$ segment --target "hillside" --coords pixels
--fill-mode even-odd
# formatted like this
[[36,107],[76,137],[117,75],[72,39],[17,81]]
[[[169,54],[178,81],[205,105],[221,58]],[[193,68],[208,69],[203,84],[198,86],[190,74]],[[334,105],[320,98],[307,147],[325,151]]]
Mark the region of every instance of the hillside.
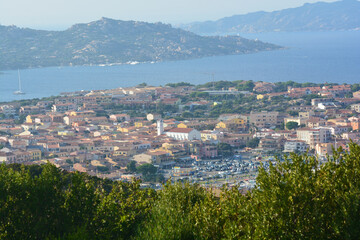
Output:
[[90,65],[119,63],[179,60],[212,56],[251,53],[260,51],[277,49],[280,47],[274,45],[233,36],[225,37],[208,37],[200,36],[190,32],[174,28],[167,24],[130,21],[123,21],[104,18],[85,24],[77,24],[64,31],[48,31],[18,28],[14,26],[0,26],[0,69],[32,68],[36,67],[82,65]]
[[331,3],[320,2],[312,4],[306,4],[300,7],[271,12],[258,12],[228,17],[216,21],[196,22],[180,26],[184,29],[199,34],[224,34],[247,33],[263,32],[286,31],[322,31],[349,30],[360,29],[360,2],[356,0],[344,0]]

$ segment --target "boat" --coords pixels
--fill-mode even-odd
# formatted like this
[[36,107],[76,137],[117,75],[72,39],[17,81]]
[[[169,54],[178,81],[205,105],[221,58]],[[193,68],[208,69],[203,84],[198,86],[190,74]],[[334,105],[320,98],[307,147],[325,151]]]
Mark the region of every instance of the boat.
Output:
[[22,95],[27,94],[21,90],[21,84],[20,73],[18,69],[18,78],[19,90],[13,92],[14,95]]

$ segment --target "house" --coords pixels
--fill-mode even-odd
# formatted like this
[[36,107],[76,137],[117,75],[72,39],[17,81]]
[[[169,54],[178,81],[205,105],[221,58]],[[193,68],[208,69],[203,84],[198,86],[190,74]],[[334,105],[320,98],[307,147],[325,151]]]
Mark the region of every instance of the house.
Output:
[[353,110],[359,113],[360,113],[360,103],[356,104],[351,105],[351,110]]
[[130,121],[130,115],[126,114],[113,114],[109,116],[109,120],[115,122],[121,122]]
[[328,155],[332,155],[334,146],[334,143],[318,143],[317,145],[316,143],[315,150],[317,155],[321,157],[326,157]]
[[11,152],[4,152],[0,151],[0,163],[15,163],[16,159],[16,156]]
[[77,107],[76,104],[70,103],[66,103],[64,104],[54,104],[52,107],[52,112],[56,112],[63,113],[69,111],[76,111]]
[[284,152],[304,152],[306,151],[308,147],[305,141],[299,140],[289,140],[285,142],[284,147]]
[[353,98],[360,99],[360,91],[358,91],[356,92],[353,93]]
[[202,144],[201,151],[201,157],[204,158],[214,158],[218,157],[218,150],[216,146],[217,145],[204,144],[203,146]]
[[155,165],[164,168],[165,166],[165,169],[168,165],[172,165],[175,163],[171,160],[169,152],[164,151],[149,151],[145,153],[138,156],[134,156],[134,160],[138,162],[139,161],[145,161],[149,162]]
[[222,132],[209,130],[204,130],[202,131],[201,132],[201,140],[204,141],[216,141],[223,138],[224,134]]

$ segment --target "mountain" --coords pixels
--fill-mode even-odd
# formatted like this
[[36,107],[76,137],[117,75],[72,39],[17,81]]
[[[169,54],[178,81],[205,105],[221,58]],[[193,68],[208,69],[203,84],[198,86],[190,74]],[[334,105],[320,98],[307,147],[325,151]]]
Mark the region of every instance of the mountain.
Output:
[[86,24],[77,24],[64,31],[49,31],[18,28],[14,26],[0,26],[0,69],[32,68],[36,67],[82,65],[89,65],[137,62],[180,60],[212,56],[250,53],[267,50],[279,49],[281,47],[271,44],[234,36],[223,37],[215,36],[204,37],[181,29],[174,28],[170,25],[159,23],[151,23],[132,21],[122,21],[103,18]]
[[248,33],[262,32],[285,31],[324,31],[360,29],[360,2],[356,0],[344,0],[330,3],[321,2],[310,4],[306,4],[301,7],[294,8],[271,12],[258,12],[228,17],[215,21],[197,22],[179,26],[186,30],[199,34],[225,34]]

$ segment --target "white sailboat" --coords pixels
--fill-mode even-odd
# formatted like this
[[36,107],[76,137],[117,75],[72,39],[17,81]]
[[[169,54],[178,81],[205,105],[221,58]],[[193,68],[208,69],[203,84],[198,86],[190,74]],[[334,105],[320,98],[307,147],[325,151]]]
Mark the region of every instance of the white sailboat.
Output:
[[18,78],[19,90],[16,91],[12,94],[19,95],[23,95],[26,93],[21,90],[21,84],[20,73],[18,69]]

